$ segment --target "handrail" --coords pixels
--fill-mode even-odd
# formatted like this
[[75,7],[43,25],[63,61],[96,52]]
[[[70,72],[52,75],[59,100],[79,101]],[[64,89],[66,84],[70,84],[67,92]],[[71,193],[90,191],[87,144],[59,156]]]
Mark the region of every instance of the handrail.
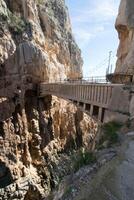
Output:
[[97,106],[102,106],[105,108],[107,108],[111,98],[114,87],[119,87],[123,85],[121,84],[100,84],[92,83],[84,84],[60,83],[44,83],[44,82],[40,84],[39,92],[39,96],[42,97],[45,95],[49,94],[52,95],[66,99],[70,99],[74,101],[84,102],[90,104],[99,105]]
[[108,83],[108,82],[105,76],[96,76],[92,77],[86,77],[75,79],[74,79],[69,78],[65,79],[51,80],[53,81],[49,80],[50,81],[44,81],[44,83],[61,83],[59,84],[63,83],[61,84],[65,83],[78,84],[96,83]]

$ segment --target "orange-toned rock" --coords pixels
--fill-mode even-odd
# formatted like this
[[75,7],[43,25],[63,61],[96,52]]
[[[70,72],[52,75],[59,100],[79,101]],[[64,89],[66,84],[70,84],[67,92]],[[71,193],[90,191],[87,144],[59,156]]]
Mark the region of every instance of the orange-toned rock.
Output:
[[75,106],[64,100],[58,99],[57,97],[47,96],[41,99],[38,98],[36,85],[42,81],[53,81],[61,79],[78,78],[82,76],[82,62],[81,53],[73,38],[67,9],[63,0],[9,0],[0,0],[0,169],[2,169],[0,176],[0,199],[6,200],[10,198],[23,199],[40,199],[48,195],[52,189],[56,186],[62,177],[70,173],[71,167],[71,160],[67,153],[74,149],[84,146],[88,148],[92,148],[94,143],[97,127],[94,122],[90,117],[78,110]]

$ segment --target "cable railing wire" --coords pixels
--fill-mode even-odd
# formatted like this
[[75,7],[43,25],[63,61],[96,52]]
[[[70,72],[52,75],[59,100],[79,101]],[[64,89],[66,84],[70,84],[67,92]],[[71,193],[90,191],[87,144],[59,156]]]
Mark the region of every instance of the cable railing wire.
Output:
[[102,83],[100,84],[105,83],[109,83],[109,82],[106,78],[106,76],[96,76],[92,77],[86,77],[75,79],[68,79],[70,78],[64,79],[50,80],[43,83],[53,83],[57,84],[55,83],[60,84],[85,84],[98,83],[96,84]]

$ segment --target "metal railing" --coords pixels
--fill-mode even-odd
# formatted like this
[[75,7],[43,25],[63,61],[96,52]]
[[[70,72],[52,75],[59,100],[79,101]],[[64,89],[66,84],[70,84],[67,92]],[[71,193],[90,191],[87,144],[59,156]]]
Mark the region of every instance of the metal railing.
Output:
[[112,84],[103,84],[89,83],[88,81],[88,84],[76,84],[68,83],[64,84],[56,83],[44,83],[44,82],[40,84],[39,92],[39,96],[42,97],[46,95],[52,95],[57,96],[61,98],[68,99],[75,101],[92,104],[105,107],[106,109],[107,107],[109,102],[111,98],[113,89],[115,87],[120,87],[120,85]]
[[86,77],[75,79],[66,78],[68,79],[62,79],[54,80],[44,81],[44,83],[52,83],[67,84],[65,83],[69,84],[67,83],[74,84],[84,84],[95,83],[99,83],[97,84],[102,83],[109,83],[109,80],[108,82],[105,76],[96,76],[92,77]]

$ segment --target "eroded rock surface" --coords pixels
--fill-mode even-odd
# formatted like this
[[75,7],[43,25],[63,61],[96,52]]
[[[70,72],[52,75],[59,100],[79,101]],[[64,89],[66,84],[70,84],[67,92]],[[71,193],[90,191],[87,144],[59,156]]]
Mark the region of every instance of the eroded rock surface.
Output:
[[0,199],[4,200],[8,199],[23,199],[27,200],[34,199],[39,200],[47,196],[52,189],[56,187],[63,176],[69,174],[71,169],[70,164],[71,161],[67,153],[73,148],[79,148],[82,146],[93,148],[97,127],[96,123],[68,102],[59,99],[55,97],[47,96],[41,99],[38,98],[37,89],[37,84],[41,81],[52,81],[70,78],[78,78],[82,76],[82,64],[81,53],[74,40],[72,33],[67,9],[63,0],[0,0],[0,189]]
[[133,0],[121,0],[120,8],[119,9],[119,13],[116,22],[116,28],[119,34],[119,38],[120,42],[117,54],[118,59],[117,62],[117,66],[115,72],[121,73],[125,73],[132,74],[134,73],[134,4]]

